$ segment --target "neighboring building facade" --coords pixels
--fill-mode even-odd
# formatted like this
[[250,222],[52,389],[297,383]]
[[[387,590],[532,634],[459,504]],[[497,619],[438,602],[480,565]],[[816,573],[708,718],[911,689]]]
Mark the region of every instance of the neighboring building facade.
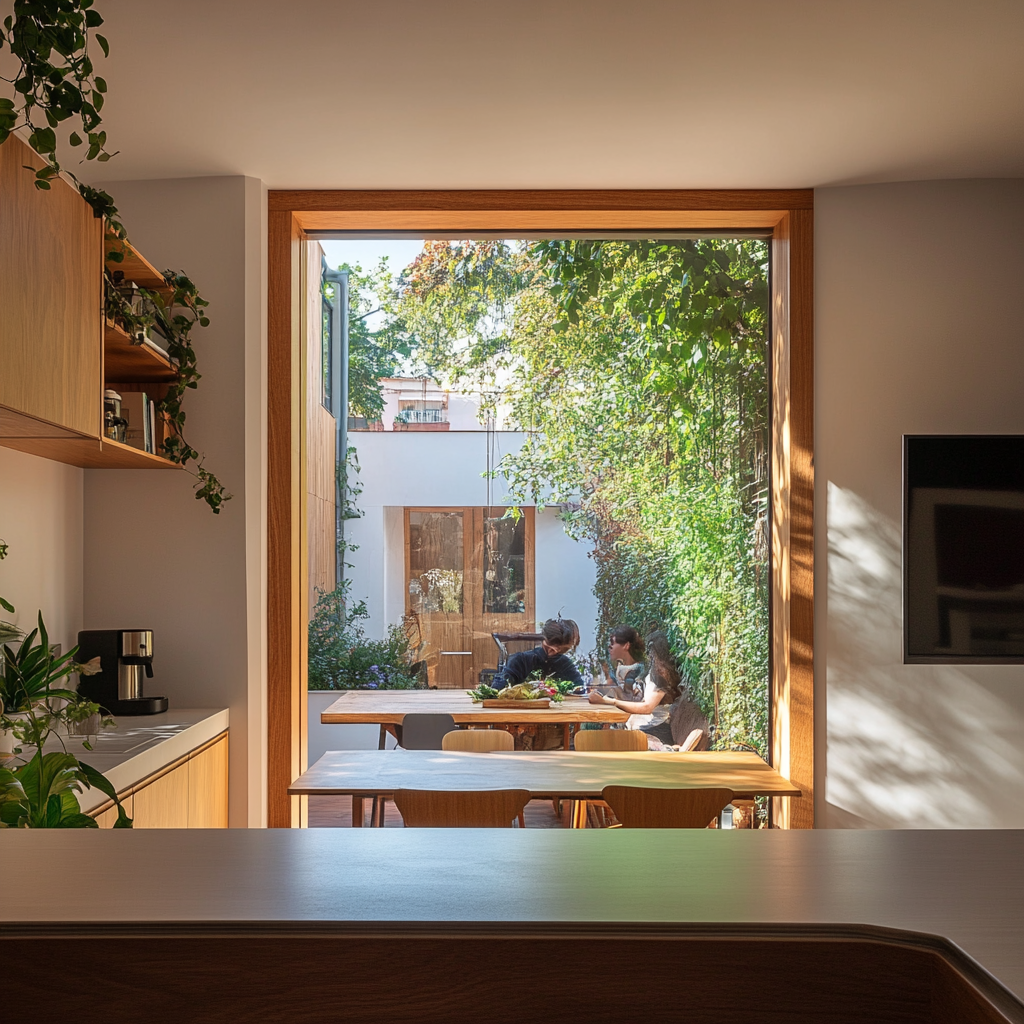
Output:
[[383,382],[387,404],[382,429],[354,425],[348,437],[360,463],[358,507],[363,516],[346,522],[346,540],[357,547],[347,555],[353,600],[366,600],[370,618],[366,624],[368,636],[381,637],[389,625],[412,616],[422,635],[431,685],[461,689],[475,685],[481,669],[495,667],[498,653],[491,632],[534,631],[538,622],[558,614],[575,619],[581,630],[581,652],[594,650],[597,607],[594,593],[595,569],[588,544],[575,541],[565,533],[556,507],[523,506],[518,517],[507,516],[510,502],[500,477],[488,481],[485,471],[522,446],[523,433],[487,430],[477,419],[478,403],[474,396],[444,392],[431,381],[391,379]]

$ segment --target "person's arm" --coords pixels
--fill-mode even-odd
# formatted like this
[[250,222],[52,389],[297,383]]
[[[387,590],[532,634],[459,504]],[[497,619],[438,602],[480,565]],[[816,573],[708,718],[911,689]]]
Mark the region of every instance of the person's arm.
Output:
[[556,679],[571,681],[579,688],[585,688],[585,684],[582,677],[575,664],[565,655],[561,655],[558,659],[556,667]]
[[662,702],[666,692],[657,687],[649,680],[645,686],[644,699],[640,701],[629,701],[592,691],[589,697],[590,703],[597,704],[612,705],[629,714],[643,715],[652,713]]
[[519,652],[512,655],[506,663],[501,673],[494,681],[494,686],[499,690],[507,686],[513,686],[523,682],[531,671],[525,652]]

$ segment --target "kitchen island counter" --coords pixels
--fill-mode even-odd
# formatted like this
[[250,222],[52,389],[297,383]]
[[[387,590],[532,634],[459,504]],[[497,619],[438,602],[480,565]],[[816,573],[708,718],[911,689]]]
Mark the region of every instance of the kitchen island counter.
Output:
[[[799,1020],[917,1022],[1024,1021],[1024,833],[1008,831],[555,830],[328,829],[144,832],[1,832],[0,951],[26,993],[43,990],[41,944],[70,949],[83,980],[104,961],[120,963],[135,1019],[319,1021],[368,1021],[557,1020],[574,1015],[592,1022],[673,1019],[682,1004],[688,1021]],[[99,1003],[62,967],[60,1005],[77,1021],[100,1021],[112,1006]],[[67,864],[87,865],[91,884],[67,890],[45,884]],[[638,983],[622,965],[651,960],[669,966]],[[617,865],[656,865],[645,885]]]

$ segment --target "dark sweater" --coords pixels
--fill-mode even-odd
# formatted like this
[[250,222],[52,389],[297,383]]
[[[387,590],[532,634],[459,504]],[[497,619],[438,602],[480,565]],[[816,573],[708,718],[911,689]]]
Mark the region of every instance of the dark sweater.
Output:
[[584,682],[574,663],[564,654],[548,657],[541,645],[531,650],[517,653],[510,657],[500,675],[496,677],[493,684],[497,689],[522,683],[536,670],[541,670],[545,676],[574,682],[578,686],[582,687]]

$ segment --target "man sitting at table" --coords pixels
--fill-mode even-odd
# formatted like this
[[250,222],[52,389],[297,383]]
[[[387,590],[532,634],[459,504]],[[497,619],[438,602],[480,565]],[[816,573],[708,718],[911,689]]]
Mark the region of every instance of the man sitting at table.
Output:
[[539,670],[544,678],[571,681],[580,687],[584,687],[584,682],[576,666],[566,654],[579,645],[580,635],[576,623],[570,619],[555,618],[545,621],[541,628],[542,640],[540,645],[530,650],[512,654],[493,684],[497,689],[522,683]]

